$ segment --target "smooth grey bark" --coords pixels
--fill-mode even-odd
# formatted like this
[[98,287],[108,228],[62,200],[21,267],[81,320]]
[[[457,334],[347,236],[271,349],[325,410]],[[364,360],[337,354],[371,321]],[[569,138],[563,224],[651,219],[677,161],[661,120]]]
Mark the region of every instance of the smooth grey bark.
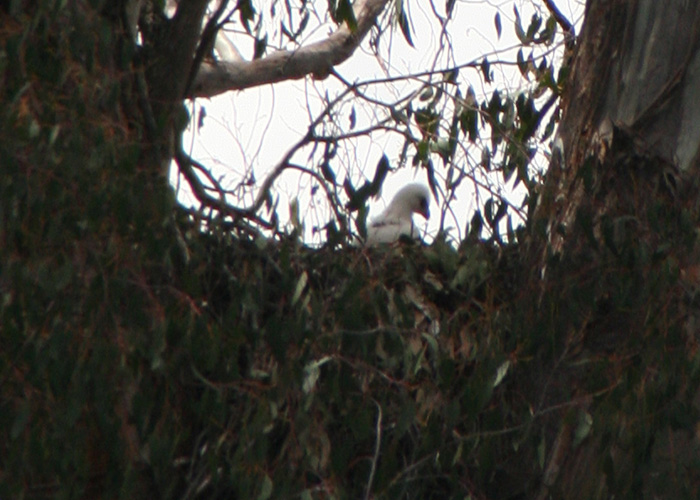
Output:
[[353,53],[376,22],[377,18],[388,4],[390,0],[358,0],[353,3],[357,25],[356,30],[351,30],[345,24],[324,40],[290,51],[281,50],[252,61],[237,60],[233,61],[205,61],[200,68],[192,88],[191,97],[211,97],[232,90],[240,90],[261,85],[302,78],[308,75],[321,79],[327,77],[333,67],[348,59]]
[[552,164],[535,217],[546,224],[551,249],[555,254],[562,251],[564,239],[559,228],[570,228],[586,195],[579,177],[579,168],[591,157],[601,163],[605,163],[614,129],[623,130],[635,140],[636,153],[657,158],[675,171],[689,173],[700,167],[700,74],[700,3],[683,0],[660,2],[653,0],[589,0],[586,7],[585,22],[576,46],[567,90],[562,99],[563,116],[559,129],[564,158]]
[[628,129],[643,140],[650,152],[661,157],[685,171],[695,167],[700,149],[700,57],[700,3],[686,0],[672,0],[661,2],[654,0],[589,0],[586,10],[586,22],[581,35],[578,56],[571,75],[569,96],[565,101],[566,114],[561,124],[562,136],[566,152],[572,152],[575,156],[566,158],[575,165],[579,160],[577,143],[587,143],[597,131],[604,138],[607,119],[616,126]]
[[638,2],[633,15],[628,16],[624,31],[624,41],[618,56],[613,59],[608,87],[609,91],[605,105],[613,122],[627,126],[644,138],[657,154],[674,163],[683,171],[693,168],[700,144],[700,108],[697,104],[700,97],[700,55],[698,51],[700,8],[700,2],[677,1],[665,2],[645,0]]

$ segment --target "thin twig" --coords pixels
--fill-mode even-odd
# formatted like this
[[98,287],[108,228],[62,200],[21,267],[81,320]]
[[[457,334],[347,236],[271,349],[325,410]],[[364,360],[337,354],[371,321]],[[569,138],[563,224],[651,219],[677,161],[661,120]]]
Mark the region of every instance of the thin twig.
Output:
[[254,212],[238,208],[229,204],[222,198],[214,198],[206,192],[206,188],[194,171],[193,165],[197,165],[199,169],[206,170],[204,166],[199,165],[196,161],[187,155],[181,147],[176,148],[175,159],[178,165],[180,171],[186,179],[198,201],[203,205],[216,210],[225,215],[231,216],[235,219],[247,219],[252,221],[267,229],[274,230],[276,225],[259,217]]
[[343,232],[346,228],[345,219],[339,211],[340,202],[331,190],[321,175],[314,171],[306,167],[289,162],[288,167],[304,173],[314,178],[323,188],[329,203],[335,215],[336,219],[341,226]]
[[265,201],[275,180],[288,168],[292,165],[291,160],[295,153],[308,144],[314,141],[314,130],[329,114],[336,104],[342,101],[347,94],[351,93],[351,89],[346,89],[330,102],[319,116],[310,124],[305,135],[294,145],[289,150],[283,158],[266,178],[258,193],[258,195],[254,203],[247,211],[254,213],[258,211]]
[[377,435],[375,443],[375,452],[373,458],[366,491],[364,499],[369,500],[370,496],[380,450],[381,444],[381,435],[382,413],[381,405],[375,400],[373,400],[378,409],[378,413],[376,423],[376,431]]

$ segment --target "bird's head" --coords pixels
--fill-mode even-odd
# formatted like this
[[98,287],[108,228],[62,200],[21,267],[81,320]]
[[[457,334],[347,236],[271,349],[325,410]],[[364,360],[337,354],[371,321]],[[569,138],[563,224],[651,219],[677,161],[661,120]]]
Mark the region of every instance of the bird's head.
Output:
[[428,219],[430,215],[429,209],[430,201],[430,194],[426,186],[415,183],[404,186],[395,196],[390,204],[389,210],[392,212],[405,214],[410,216],[413,213],[417,213]]

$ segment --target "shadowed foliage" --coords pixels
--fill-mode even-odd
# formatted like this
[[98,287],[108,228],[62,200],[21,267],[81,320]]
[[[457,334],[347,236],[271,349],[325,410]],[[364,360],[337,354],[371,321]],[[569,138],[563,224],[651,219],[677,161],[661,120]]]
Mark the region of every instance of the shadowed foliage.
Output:
[[312,250],[293,237],[264,238],[215,215],[197,218],[179,206],[153,160],[162,145],[143,102],[141,62],[117,29],[110,12],[46,3],[13,16],[1,12],[0,232],[0,498],[388,498],[571,498],[697,498],[699,485],[697,292],[700,274],[697,264],[698,182],[640,146],[631,132],[614,127],[604,159],[591,155],[574,175],[586,193],[570,224],[548,228],[564,240],[556,252],[548,243],[547,225],[566,205],[551,185],[542,186],[528,225],[512,235],[482,234],[475,218],[471,235],[456,248],[439,238],[430,247],[409,242],[373,249],[356,248],[337,241]]

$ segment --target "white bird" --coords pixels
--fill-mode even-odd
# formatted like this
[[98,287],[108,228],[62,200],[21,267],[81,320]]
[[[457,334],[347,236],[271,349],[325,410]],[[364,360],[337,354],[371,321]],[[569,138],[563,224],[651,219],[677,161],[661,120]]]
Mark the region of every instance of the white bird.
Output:
[[401,234],[418,240],[420,232],[414,223],[412,218],[413,212],[421,215],[427,220],[429,216],[429,191],[423,184],[408,184],[396,194],[387,208],[377,217],[371,221],[367,228],[367,239],[366,244],[371,246],[384,243],[392,243],[398,240]]

